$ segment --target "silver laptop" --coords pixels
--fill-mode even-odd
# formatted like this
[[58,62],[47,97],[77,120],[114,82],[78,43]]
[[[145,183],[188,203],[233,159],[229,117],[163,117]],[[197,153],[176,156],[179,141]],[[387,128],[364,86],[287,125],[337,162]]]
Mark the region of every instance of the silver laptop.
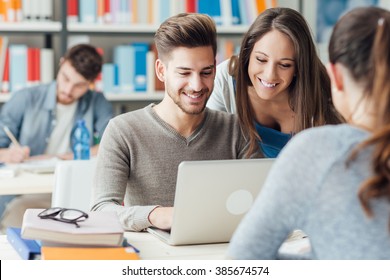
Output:
[[253,203],[261,188],[275,159],[242,159],[240,160],[218,160],[196,161],[185,161],[179,164],[174,205],[174,213],[172,226],[170,232],[154,228],[148,228],[149,232],[171,245],[176,245],[229,242],[233,233],[241,220]]

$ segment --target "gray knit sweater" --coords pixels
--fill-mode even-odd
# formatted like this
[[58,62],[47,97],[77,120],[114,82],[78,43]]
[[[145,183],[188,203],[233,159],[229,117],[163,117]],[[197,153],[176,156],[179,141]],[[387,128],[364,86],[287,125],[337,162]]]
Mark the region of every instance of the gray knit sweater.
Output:
[[[128,230],[139,231],[151,226],[147,216],[158,205],[166,207],[173,206],[178,165],[185,160],[243,159],[248,147],[248,143],[241,134],[237,118],[233,115],[223,112],[206,109],[205,119],[189,138],[183,137],[164,121],[153,111],[153,104],[142,109],[121,115],[111,120],[104,133],[99,149],[92,210],[112,210],[116,211],[124,228]],[[260,153],[251,157],[261,157]]]
[[346,161],[355,147],[369,136],[368,132],[349,125],[325,126],[306,130],[293,137],[289,144],[285,147],[274,164],[258,198],[242,222],[232,238],[228,252],[229,256],[238,259],[275,259],[279,248],[290,232],[295,229],[302,229],[309,237],[312,249],[310,258],[317,259],[390,259],[390,239],[389,226],[390,204],[387,198],[374,199],[369,202],[375,215],[371,219],[366,216],[360,204],[357,194],[362,182],[372,176],[371,169],[371,149],[367,149],[361,152],[356,160],[346,167]]

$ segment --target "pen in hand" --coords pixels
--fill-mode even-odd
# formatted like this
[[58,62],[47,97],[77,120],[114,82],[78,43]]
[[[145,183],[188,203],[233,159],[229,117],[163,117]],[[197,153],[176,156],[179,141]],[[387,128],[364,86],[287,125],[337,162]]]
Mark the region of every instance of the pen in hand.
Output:
[[8,163],[18,163],[22,162],[27,158],[29,157],[30,151],[29,147],[26,146],[22,147],[16,138],[7,126],[3,126],[3,129],[6,134],[10,139],[12,142],[12,146],[9,147],[6,159],[4,161]]
[[17,139],[15,137],[12,133],[7,126],[3,126],[3,129],[4,131],[10,139],[15,146],[21,148],[21,146]]

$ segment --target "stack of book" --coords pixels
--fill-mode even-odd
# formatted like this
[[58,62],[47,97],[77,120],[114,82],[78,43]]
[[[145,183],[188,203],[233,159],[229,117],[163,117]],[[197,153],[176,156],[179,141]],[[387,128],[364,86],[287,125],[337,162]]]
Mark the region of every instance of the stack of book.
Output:
[[124,231],[115,212],[92,212],[88,213],[89,217],[85,221],[79,222],[80,227],[76,227],[75,224],[66,223],[50,219],[41,219],[38,215],[44,209],[27,209],[23,218],[22,230],[9,228],[7,234],[9,241],[24,259],[38,259],[40,250],[41,259],[70,260],[92,260],[105,259],[103,260],[139,259],[138,250],[132,246],[128,244],[124,237]]

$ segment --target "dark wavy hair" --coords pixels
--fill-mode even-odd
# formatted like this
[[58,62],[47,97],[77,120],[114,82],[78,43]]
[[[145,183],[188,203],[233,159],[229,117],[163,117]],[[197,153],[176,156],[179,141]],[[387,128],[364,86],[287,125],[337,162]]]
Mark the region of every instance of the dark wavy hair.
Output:
[[360,188],[358,193],[360,201],[365,212],[369,217],[373,216],[369,201],[374,198],[385,197],[390,198],[390,83],[389,79],[390,67],[390,12],[381,8],[375,7],[364,7],[354,9],[343,16],[335,26],[330,40],[329,49],[329,59],[332,64],[339,63],[347,68],[355,82],[358,83],[364,87],[364,97],[369,97],[374,103],[376,110],[376,122],[373,127],[374,131],[370,137],[359,145],[353,152],[347,163],[349,164],[356,158],[358,153],[363,149],[369,147],[373,148],[372,160],[373,176],[365,181]]

